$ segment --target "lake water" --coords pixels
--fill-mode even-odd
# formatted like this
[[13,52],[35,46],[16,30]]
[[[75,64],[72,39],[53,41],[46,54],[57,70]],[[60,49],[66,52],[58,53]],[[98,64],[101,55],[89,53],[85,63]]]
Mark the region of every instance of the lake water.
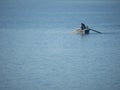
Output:
[[[47,1],[42,1],[37,0],[25,1],[21,0],[15,1],[13,0],[9,1],[1,1],[0,12],[0,48],[0,90],[62,90],[120,90],[120,28],[120,14],[119,10],[120,6],[120,2],[116,0],[112,0],[96,1],[92,0],[88,1],[80,0],[71,0],[59,1],[55,0]],[[70,32],[80,27],[81,22],[86,24],[90,27],[103,33],[101,34],[91,31],[89,35],[82,36],[78,34],[72,35]]]

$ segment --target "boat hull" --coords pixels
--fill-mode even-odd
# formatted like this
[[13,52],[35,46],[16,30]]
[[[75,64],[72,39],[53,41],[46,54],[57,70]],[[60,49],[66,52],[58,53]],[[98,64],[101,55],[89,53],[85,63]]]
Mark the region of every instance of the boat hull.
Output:
[[90,29],[85,29],[83,30],[79,29],[76,31],[82,35],[89,34],[90,33]]

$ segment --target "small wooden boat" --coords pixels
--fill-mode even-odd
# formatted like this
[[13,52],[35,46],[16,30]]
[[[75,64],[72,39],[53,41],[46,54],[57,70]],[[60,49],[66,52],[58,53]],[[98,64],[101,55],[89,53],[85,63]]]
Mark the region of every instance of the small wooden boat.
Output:
[[76,32],[82,35],[89,34],[90,30],[91,29],[87,28],[82,30],[80,29],[75,30],[78,31]]
[[80,29],[74,30],[70,33],[72,34],[79,33],[77,34],[83,35],[91,33],[90,32],[90,30],[95,32],[101,34],[101,32],[91,29],[87,27],[87,28],[82,30]]

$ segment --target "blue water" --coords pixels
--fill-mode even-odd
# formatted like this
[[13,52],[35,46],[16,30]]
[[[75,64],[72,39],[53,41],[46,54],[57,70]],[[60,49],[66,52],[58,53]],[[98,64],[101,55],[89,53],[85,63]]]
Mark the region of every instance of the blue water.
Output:
[[[120,6],[120,2],[116,0],[95,0],[63,0],[59,1],[55,0],[48,1],[38,0],[23,1],[23,0],[5,0],[0,2],[0,43],[0,90],[62,90],[120,90],[120,53],[120,17],[119,19],[120,14],[119,10]],[[101,34],[91,31],[89,35],[82,36],[78,34],[72,35],[70,32],[80,27],[81,22],[85,23],[90,27],[101,32]]]

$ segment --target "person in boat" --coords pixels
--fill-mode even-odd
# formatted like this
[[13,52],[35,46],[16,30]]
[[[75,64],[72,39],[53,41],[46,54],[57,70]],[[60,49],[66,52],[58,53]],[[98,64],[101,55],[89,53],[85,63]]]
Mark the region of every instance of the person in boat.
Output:
[[81,30],[87,29],[86,28],[85,24],[81,23]]
[[88,26],[84,25],[86,24],[81,23],[81,30],[84,30],[85,34],[89,34],[89,33],[90,29],[89,31]]

